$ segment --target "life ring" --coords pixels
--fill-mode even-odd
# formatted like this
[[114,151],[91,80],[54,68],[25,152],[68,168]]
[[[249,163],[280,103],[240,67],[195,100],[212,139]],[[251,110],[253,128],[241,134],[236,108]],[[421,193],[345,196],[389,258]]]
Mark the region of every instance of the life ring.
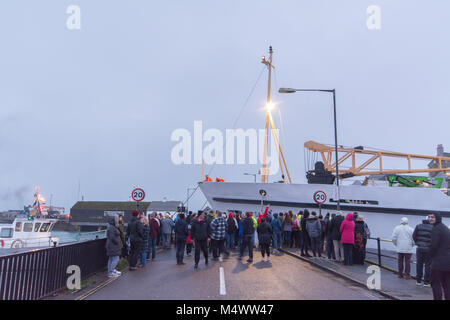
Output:
[[11,248],[24,248],[24,243],[23,241],[19,239],[20,240],[14,240],[11,245]]

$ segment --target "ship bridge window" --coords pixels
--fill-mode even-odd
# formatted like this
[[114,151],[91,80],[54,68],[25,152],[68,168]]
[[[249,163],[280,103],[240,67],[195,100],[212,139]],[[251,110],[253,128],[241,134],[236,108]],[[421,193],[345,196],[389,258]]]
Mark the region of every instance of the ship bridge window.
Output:
[[41,223],[35,223],[34,232],[38,232],[41,225]]
[[40,229],[40,232],[47,232],[49,228],[50,224],[51,223],[43,223]]
[[[374,205],[378,205],[379,203],[378,201],[370,200],[354,200],[344,199],[340,199],[340,203],[349,204],[359,204]],[[331,199],[330,198],[330,202],[337,202],[337,200]]]
[[31,232],[33,228],[33,224],[31,223],[24,223],[23,232]]
[[15,226],[15,230],[16,232],[20,232],[22,229],[22,222],[16,222]]
[[0,233],[0,238],[12,238],[13,236],[13,228],[1,228]]

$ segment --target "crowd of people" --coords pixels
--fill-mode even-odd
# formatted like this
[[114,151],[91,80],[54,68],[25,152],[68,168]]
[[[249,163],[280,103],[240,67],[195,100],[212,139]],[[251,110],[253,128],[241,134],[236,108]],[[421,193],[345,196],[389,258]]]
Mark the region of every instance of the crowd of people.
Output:
[[[250,212],[242,213],[238,212],[202,211],[187,214],[179,213],[173,220],[169,213],[164,214],[152,212],[147,219],[144,213],[133,211],[133,216],[125,231],[122,216],[110,218],[107,234],[108,277],[120,277],[120,272],[115,269],[121,256],[128,259],[130,271],[145,267],[147,261],[155,259],[157,246],[167,251],[175,243],[177,265],[184,265],[184,255],[190,256],[194,248],[194,268],[197,269],[202,255],[207,266],[211,255],[214,262],[229,257],[231,250],[239,249],[238,259],[242,259],[246,250],[248,254],[247,263],[253,263],[253,249],[260,248],[261,262],[271,262],[271,253],[278,253],[280,248],[298,248],[302,257],[332,260],[343,265],[364,264],[367,241],[370,237],[370,230],[363,217],[355,212],[344,215],[340,212],[323,215],[305,210],[296,214],[291,211],[271,214],[266,206],[265,211],[257,216]],[[398,253],[398,278],[410,278],[410,259],[417,244],[417,285],[432,286],[435,299],[450,299],[450,230],[441,223],[441,217],[437,214],[431,214],[414,230],[409,226],[407,218],[401,218],[401,224],[394,229],[392,239]]]

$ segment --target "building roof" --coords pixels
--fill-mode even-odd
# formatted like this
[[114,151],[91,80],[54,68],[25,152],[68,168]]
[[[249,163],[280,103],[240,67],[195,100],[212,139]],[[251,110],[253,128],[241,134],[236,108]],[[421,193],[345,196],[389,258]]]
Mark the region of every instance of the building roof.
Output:
[[177,211],[179,206],[180,206],[180,202],[182,205],[182,201],[153,201],[147,209],[147,211],[169,211],[174,212],[172,211]]
[[[120,211],[129,211],[136,210],[137,206],[136,202],[132,201],[121,202],[103,201],[79,201],[70,209],[87,210],[97,210]],[[139,210],[147,210],[151,202],[139,202]]]
[[[121,202],[99,201],[79,201],[70,209],[83,210],[94,210],[117,211],[129,211],[136,210],[137,206],[136,202],[132,201]],[[179,206],[182,201],[154,201],[150,202],[139,202],[139,211],[177,211]]]

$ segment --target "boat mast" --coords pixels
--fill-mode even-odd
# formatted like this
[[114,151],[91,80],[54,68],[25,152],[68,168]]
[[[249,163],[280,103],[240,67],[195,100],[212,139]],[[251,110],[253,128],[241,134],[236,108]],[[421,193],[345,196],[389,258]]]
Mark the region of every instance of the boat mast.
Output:
[[272,63],[272,59],[273,53],[272,46],[269,46],[269,58],[267,61],[264,55],[261,62],[268,66],[268,87],[266,105],[266,114],[265,133],[264,154],[262,170],[261,174],[262,178],[262,183],[268,182],[267,156],[268,144],[269,129],[270,119],[270,112],[269,108],[271,103],[271,83]]
[[269,134],[269,126],[271,127],[272,133],[274,137],[279,159],[283,182],[286,183],[285,172],[286,171],[288,177],[289,183],[293,183],[292,182],[290,175],[284,156],[274,123],[270,112],[273,106],[271,100],[271,76],[273,67],[272,62],[273,51],[271,45],[269,48],[269,57],[268,61],[263,55],[262,63],[268,66],[268,88],[266,104],[266,114],[265,135],[264,154],[262,171],[261,173],[262,179],[262,183],[267,183],[268,181],[269,170],[267,167],[268,138]]

